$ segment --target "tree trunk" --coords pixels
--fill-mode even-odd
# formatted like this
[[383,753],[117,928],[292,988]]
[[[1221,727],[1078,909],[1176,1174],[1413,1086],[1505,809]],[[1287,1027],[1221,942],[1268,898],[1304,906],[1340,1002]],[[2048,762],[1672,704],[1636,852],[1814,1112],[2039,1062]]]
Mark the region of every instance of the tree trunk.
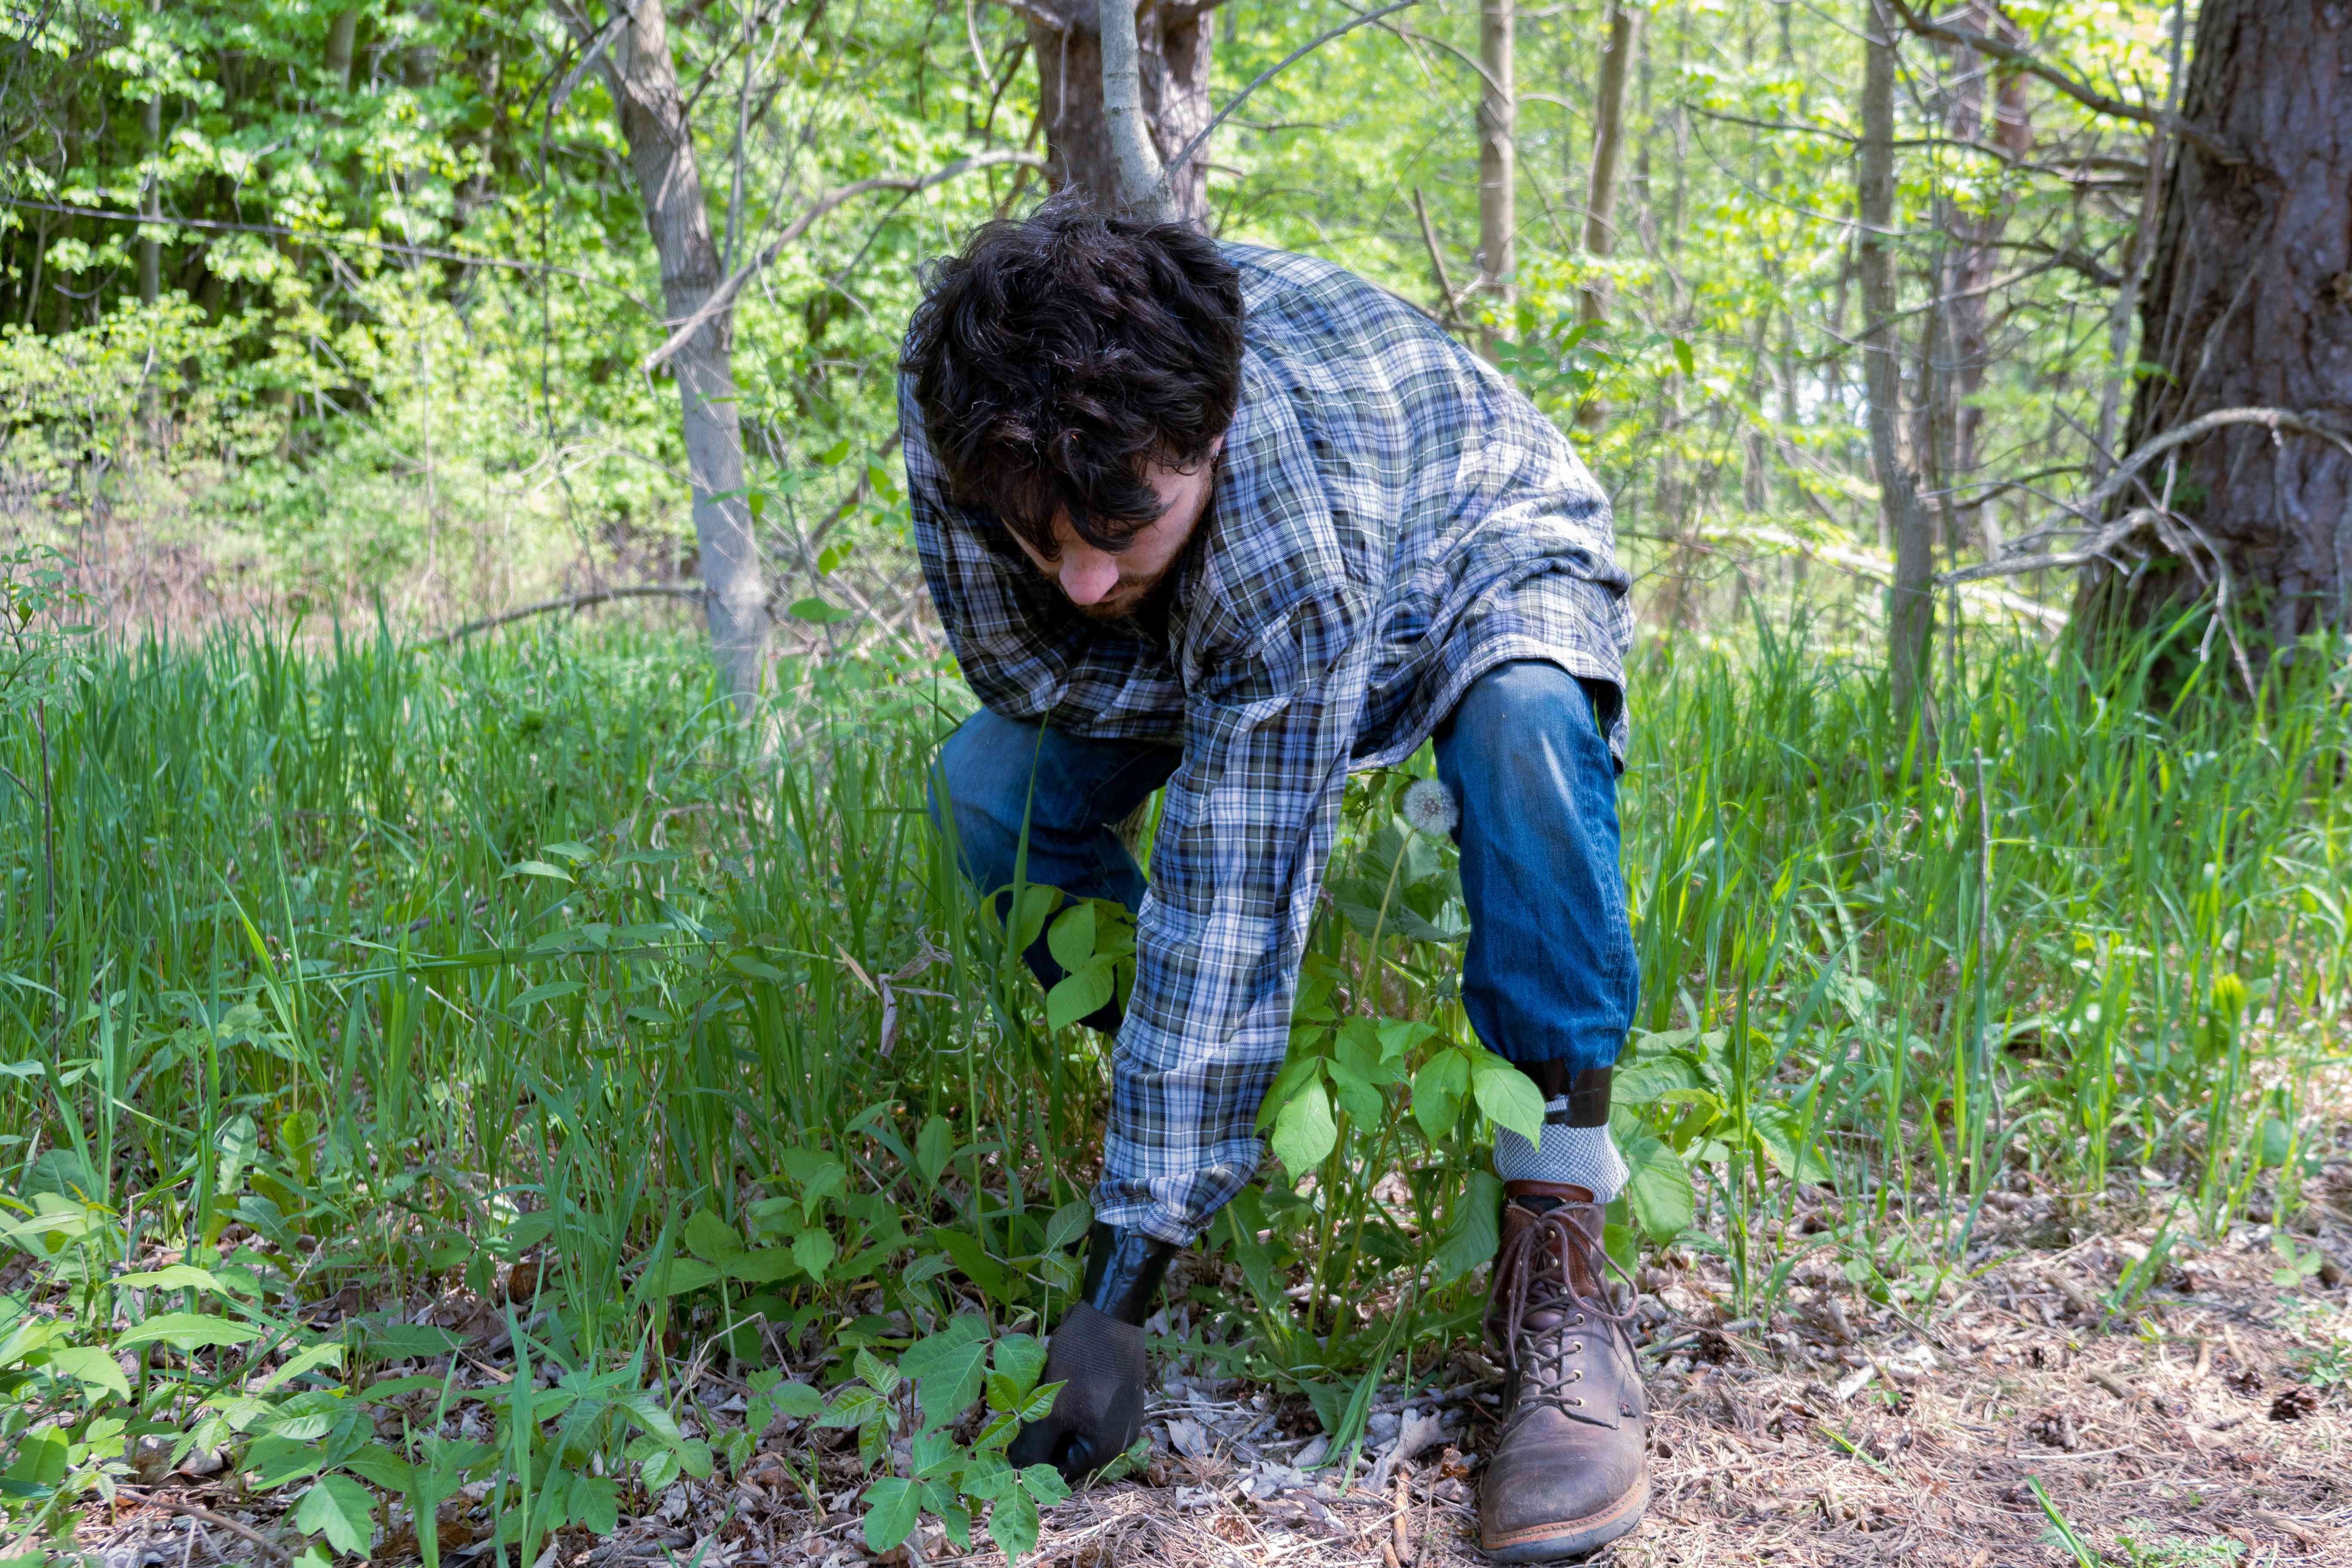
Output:
[[1858,269],[1865,322],[1863,342],[1871,449],[1885,522],[1896,558],[1889,609],[1889,650],[1894,701],[1906,722],[1927,693],[1934,616],[1932,535],[1927,514],[1919,500],[1917,474],[1905,438],[1899,355],[1898,298],[1894,252],[1895,22],[1873,0],[1867,8],[1864,79],[1861,105],[1862,135],[1857,175]]
[[[139,242],[139,286],[142,303],[152,306],[159,299],[161,274],[161,242],[152,230],[143,231]],[[142,106],[142,126],[148,156],[160,163],[163,151],[162,144],[162,89],[158,83]],[[160,175],[151,171],[142,181],[141,208],[142,215],[152,218],[160,217]]]
[[[1623,108],[1628,69],[1636,44],[1641,13],[1619,0],[1611,0],[1608,36],[1595,91],[1593,153],[1587,192],[1584,250],[1595,258],[1613,255],[1617,237],[1615,220],[1618,188],[1618,170],[1623,141]],[[1580,321],[1591,323],[1606,317],[1607,286],[1598,280],[1580,290]]]
[[[677,383],[707,619],[715,652],[739,709],[748,715],[759,691],[770,627],[762,564],[744,490],[744,463],[731,363],[732,310],[723,310],[706,322],[667,363]],[[628,24],[608,54],[608,73],[646,223],[659,258],[665,306],[671,321],[683,322],[701,307],[721,280],[720,260],[712,233],[688,121],[669,51],[663,0],[637,0]]]
[[352,7],[335,14],[330,24],[325,53],[325,70],[339,89],[348,90],[355,49],[357,26],[360,16],[358,9]]
[[[2221,408],[2263,406],[2311,414],[2338,427],[2352,426],[2352,116],[2344,110],[2352,70],[2352,30],[2315,6],[2266,0],[2208,0],[2200,7],[2181,114],[2187,122],[2246,152],[2247,163],[2225,165],[2184,136],[2177,142],[2142,306],[2139,356],[2168,371],[2139,382],[2123,447],[2129,450],[2198,416]],[[2319,437],[2242,426],[2218,429],[2155,468],[2147,488],[2210,544],[2261,654],[2276,653],[2311,632],[2352,630],[2352,455]],[[2076,609],[2094,634],[2163,621],[2202,593],[2215,560],[2186,563],[2158,548],[2157,560],[2128,575],[2087,567]]]
[[[1929,445],[1926,449],[1937,470],[1932,488],[1938,493],[1948,550],[1956,552],[1967,543],[1970,514],[1990,513],[1990,508],[1959,505],[1956,496],[1974,474],[1982,412],[1971,401],[1981,389],[1990,360],[1987,298],[2008,213],[2006,197],[1985,212],[1969,211],[1948,198],[1939,203],[1938,220],[1947,247],[1938,286],[1939,344],[1931,359]],[[1988,60],[1963,47],[1953,48],[1954,75],[1946,114],[1947,133],[1956,142],[1974,144],[1984,141]],[[1991,129],[1994,143],[2012,158],[2023,158],[2032,139],[2024,74],[2013,72],[1999,79]],[[2016,39],[2016,29],[1993,0],[1971,0],[1966,24],[1974,31]],[[1977,542],[1991,545],[1990,532]]]
[[[1480,176],[1480,213],[1479,290],[1486,299],[1488,314],[1507,323],[1515,297],[1516,182],[1515,0],[1480,0],[1480,38],[1483,76],[1477,118]],[[1482,353],[1492,361],[1507,332],[1484,324],[1480,333]]]
[[[1100,208],[1116,211],[1126,205],[1104,102],[1103,51],[1096,0],[1035,0],[1022,6],[1039,74],[1041,118],[1046,132],[1051,176],[1056,187],[1076,186]],[[1210,122],[1211,4],[1150,1],[1136,11],[1139,107],[1153,151],[1163,167]],[[1172,194],[1173,216],[1201,228],[1208,225],[1206,146],[1175,174]]]
[[1111,152],[1119,208],[1160,223],[1177,216],[1170,193],[1160,189],[1166,160],[1153,147],[1141,98],[1139,47],[1133,0],[1098,0],[1097,19],[1102,64],[1100,82],[1106,138]]

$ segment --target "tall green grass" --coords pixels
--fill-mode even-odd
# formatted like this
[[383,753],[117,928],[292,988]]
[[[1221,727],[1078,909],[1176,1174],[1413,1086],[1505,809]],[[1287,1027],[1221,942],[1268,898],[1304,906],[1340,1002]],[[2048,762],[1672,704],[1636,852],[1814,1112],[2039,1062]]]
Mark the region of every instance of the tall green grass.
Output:
[[[582,1365],[651,1346],[761,1356],[852,1318],[851,1344],[886,1341],[890,1310],[1051,1314],[1098,1144],[1107,1058],[1083,1029],[1049,1029],[1039,995],[950,871],[921,808],[925,762],[970,700],[945,671],[903,664],[788,667],[762,735],[737,731],[696,647],[643,636],[538,633],[418,656],[373,636],[309,644],[256,626],[187,647],[105,650],[48,716],[57,882],[51,910],[38,800],[0,781],[0,1126],[13,1190],[80,1194],[110,1218],[114,1263],[232,1237],[286,1258],[302,1293],[489,1286],[501,1259],[541,1258],[542,1339]],[[1695,1244],[1726,1247],[1751,1301],[1787,1278],[1764,1236],[1803,1175],[1844,1194],[1843,1246],[1890,1289],[1919,1291],[1960,1266],[1978,1201],[2006,1169],[2084,1195],[2161,1172],[2210,1228],[2266,1181],[2295,1203],[2314,1068],[2345,1055],[2352,726],[2341,674],[2315,658],[2274,675],[2254,706],[2197,685],[2156,701],[2147,658],[2100,672],[2029,645],[1971,648],[1928,736],[1896,726],[1879,671],[1762,626],[1736,651],[1651,644],[1633,672],[1633,748],[1621,792],[1649,1034],[1714,1040],[1725,1098],[1722,1123],[1685,1143],[1700,1191]],[[1271,1179],[1208,1244],[1234,1269],[1243,1363],[1316,1387],[1406,1348],[1393,1324],[1464,1323],[1478,1233],[1475,1140],[1412,1133],[1399,1088],[1390,1117],[1349,1122],[1312,1183]],[[1452,949],[1423,920],[1364,931],[1333,913],[1313,944],[1334,1008],[1459,1026]],[[825,1236],[796,1282],[659,1286],[715,1244],[705,1214],[740,1237]],[[1396,875],[1389,784],[1358,786],[1334,876]],[[32,782],[45,763],[25,724],[0,734],[0,764]],[[1406,1197],[1371,1195],[1394,1170]]]

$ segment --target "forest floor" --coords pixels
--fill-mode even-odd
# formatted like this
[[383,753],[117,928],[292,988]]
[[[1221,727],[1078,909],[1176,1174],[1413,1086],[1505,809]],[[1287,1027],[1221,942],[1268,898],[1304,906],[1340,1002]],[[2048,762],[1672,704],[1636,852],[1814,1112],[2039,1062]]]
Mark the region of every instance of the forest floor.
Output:
[[[1985,1258],[1970,1287],[1923,1319],[1852,1289],[1801,1218],[1774,1245],[1796,1258],[1785,1309],[1759,1321],[1729,1318],[1729,1283],[1714,1258],[1671,1253],[1641,1273],[1655,1493],[1642,1529],[1591,1561],[1630,1568],[1730,1564],[2158,1565],[2352,1563],[2352,1323],[2344,1264],[2352,1258],[2352,1165],[2334,1163],[2309,1191],[2301,1233],[2242,1221],[2214,1246],[2164,1245],[2155,1220],[2165,1193],[2088,1206],[2031,1191],[1992,1194],[1970,1256]],[[1475,1563],[1478,1457],[1493,1440],[1500,1378],[1476,1349],[1465,1344],[1421,1390],[1390,1389],[1375,1407],[1365,1458],[1351,1469],[1325,1466],[1311,1416],[1251,1385],[1167,1370],[1149,1415],[1157,1456],[1146,1478],[1089,1490],[1047,1510],[1034,1564],[1077,1568],[1155,1563],[1193,1568]],[[959,1553],[928,1521],[914,1542],[876,1560],[860,1542],[855,1457],[774,1431],[765,1445],[801,1464],[819,1460],[821,1514],[756,1458],[734,1481],[679,1482],[612,1537],[562,1534],[530,1568],[635,1563],[715,1568],[741,1564],[1002,1563],[992,1546]],[[288,1560],[272,1537],[276,1500],[243,1495],[229,1478],[176,1475],[84,1521],[77,1543],[112,1567]],[[504,1561],[456,1499],[438,1528],[442,1561],[469,1567]],[[499,1316],[457,1292],[435,1318],[488,1341]],[[724,1413],[741,1387],[712,1372],[697,1393],[705,1408]],[[402,1526],[379,1543],[376,1562],[414,1560],[415,1536]],[[2152,1288],[2130,1300],[2131,1274],[2155,1246]],[[492,1347],[465,1358],[487,1383],[499,1379]]]

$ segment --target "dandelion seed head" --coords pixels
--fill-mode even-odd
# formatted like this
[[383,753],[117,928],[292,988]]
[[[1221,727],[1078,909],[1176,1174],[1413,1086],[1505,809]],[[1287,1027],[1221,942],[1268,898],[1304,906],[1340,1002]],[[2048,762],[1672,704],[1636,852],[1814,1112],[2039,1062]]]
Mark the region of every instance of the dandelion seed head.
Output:
[[1417,831],[1431,837],[1450,837],[1460,821],[1457,805],[1442,782],[1434,778],[1422,778],[1409,785],[1402,797],[1402,815],[1409,825]]

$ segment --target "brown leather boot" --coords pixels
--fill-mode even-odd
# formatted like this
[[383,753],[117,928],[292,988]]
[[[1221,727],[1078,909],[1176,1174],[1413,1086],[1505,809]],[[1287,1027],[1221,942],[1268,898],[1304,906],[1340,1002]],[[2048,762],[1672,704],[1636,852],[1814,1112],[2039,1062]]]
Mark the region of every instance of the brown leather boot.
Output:
[[1649,1500],[1646,1403],[1627,1325],[1632,1314],[1610,1310],[1601,1240],[1603,1209],[1581,1188],[1531,1182],[1508,1183],[1486,1326],[1509,1371],[1503,1432],[1480,1483],[1481,1545],[1498,1563],[1547,1563],[1585,1554],[1634,1529]]

